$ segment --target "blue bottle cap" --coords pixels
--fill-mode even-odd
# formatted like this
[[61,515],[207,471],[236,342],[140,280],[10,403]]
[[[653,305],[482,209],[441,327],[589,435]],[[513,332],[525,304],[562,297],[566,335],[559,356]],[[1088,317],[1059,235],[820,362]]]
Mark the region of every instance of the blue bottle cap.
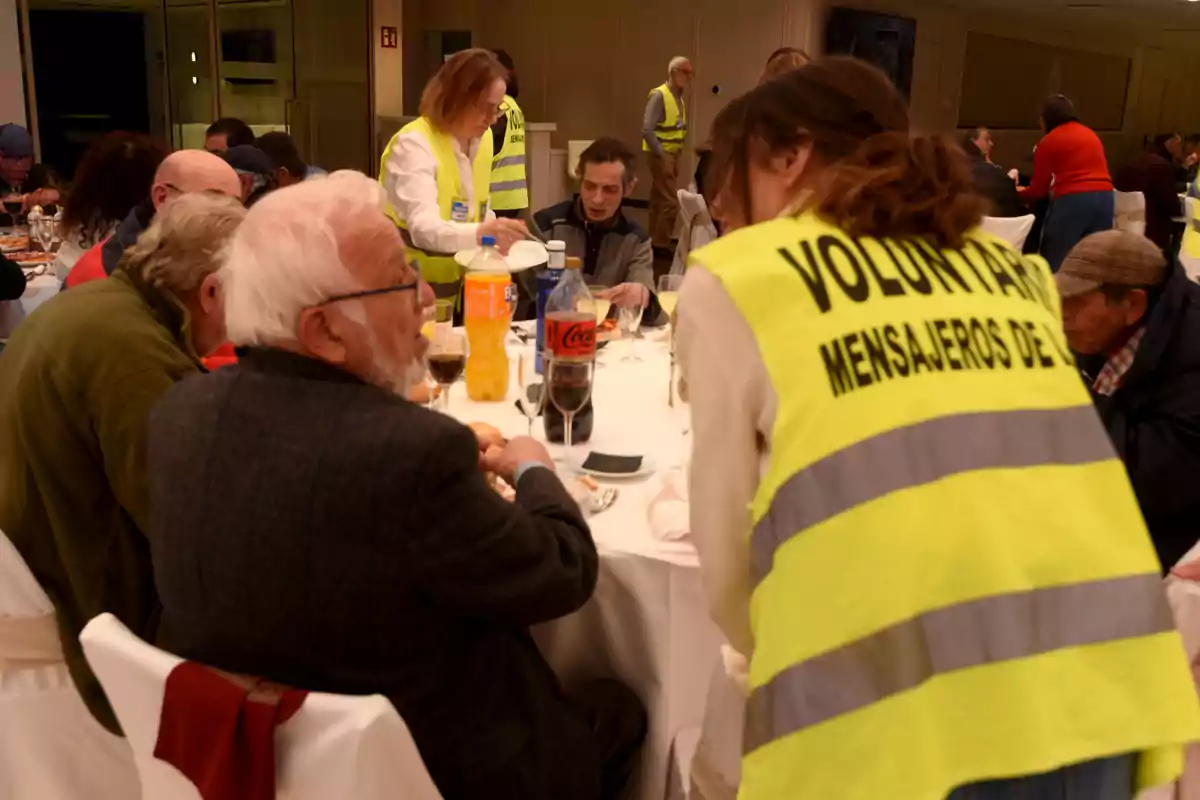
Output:
[[496,242],[495,237],[490,235],[486,235],[482,237],[481,242],[482,246],[495,246]]

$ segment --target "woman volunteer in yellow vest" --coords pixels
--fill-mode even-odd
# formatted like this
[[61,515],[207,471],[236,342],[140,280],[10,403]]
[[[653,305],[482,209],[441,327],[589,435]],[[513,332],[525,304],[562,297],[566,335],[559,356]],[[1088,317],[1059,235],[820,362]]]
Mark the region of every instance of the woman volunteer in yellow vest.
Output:
[[985,210],[962,154],[946,140],[910,137],[905,103],[880,71],[850,58],[825,58],[762,85],[726,108],[713,123],[715,210],[732,233],[695,253],[680,299],[678,341],[693,412],[692,529],[716,620],[749,662],[741,800],[957,800],[1056,797],[1129,800],[1137,787],[1166,782],[1179,773],[1180,744],[1200,737],[1200,712],[1182,646],[1166,607],[1156,559],[1129,483],[1076,372],[1062,334],[1059,301],[1048,265],[977,229]]
[[496,219],[489,206],[493,148],[489,126],[496,120],[505,91],[506,71],[489,50],[470,49],[458,53],[446,61],[424,89],[420,105],[421,117],[405,126],[391,139],[381,158],[379,181],[387,193],[389,215],[402,231],[411,258],[418,262],[422,276],[440,298],[456,296],[463,271],[453,259],[454,252],[475,246],[485,234],[494,236],[501,251],[506,253],[512,243],[525,237],[525,223],[516,220]]

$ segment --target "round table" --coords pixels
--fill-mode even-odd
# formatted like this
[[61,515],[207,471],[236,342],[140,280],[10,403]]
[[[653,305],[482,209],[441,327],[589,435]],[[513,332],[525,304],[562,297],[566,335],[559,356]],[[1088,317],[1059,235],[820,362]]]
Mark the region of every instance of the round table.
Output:
[[[620,493],[612,507],[588,520],[602,561],[594,598],[580,611],[534,630],[538,644],[566,687],[595,677],[617,677],[637,692],[648,710],[650,727],[633,797],[649,800],[683,796],[691,760],[702,727],[709,680],[720,660],[722,637],[708,616],[695,549],[688,541],[663,541],[652,532],[647,510],[656,481],[650,477],[601,483],[617,487]],[[576,447],[576,464],[592,449],[611,454],[646,456],[656,472],[684,467],[689,453],[687,405],[668,406],[669,354],[665,330],[648,330],[640,342],[613,342],[598,353],[593,390],[595,421],[591,442]],[[450,389],[449,413],[463,422],[482,421],[494,425],[509,437],[526,434],[527,420],[516,406],[517,381],[510,379],[509,398],[503,403],[476,403],[469,400],[461,382]],[[534,343],[522,344],[510,334],[508,351],[514,368],[518,353],[532,358]],[[534,422],[534,437],[545,441],[540,418]],[[561,460],[564,447],[550,446],[551,454]],[[631,349],[642,361],[621,361]]]

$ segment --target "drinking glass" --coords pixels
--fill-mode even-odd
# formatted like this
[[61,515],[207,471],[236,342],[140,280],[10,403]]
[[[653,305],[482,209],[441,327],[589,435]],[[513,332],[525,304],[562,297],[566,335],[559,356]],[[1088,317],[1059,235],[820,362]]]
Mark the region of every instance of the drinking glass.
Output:
[[17,226],[19,223],[19,216],[23,205],[23,201],[19,185],[14,187],[13,191],[3,197],[2,201],[5,214],[10,218],[10,226]]
[[38,242],[45,253],[50,253],[55,242],[59,240],[55,220],[52,216],[43,214],[35,223],[31,214],[30,223],[30,233]]
[[644,310],[639,304],[631,306],[621,306],[618,310],[618,326],[620,330],[622,340],[629,339],[625,355],[621,360],[625,362],[638,362],[643,360],[634,353],[635,344],[634,340],[640,327]]
[[449,388],[463,375],[468,354],[468,340],[463,332],[451,330],[439,333],[431,343],[428,353],[429,370],[441,388],[440,409],[447,412],[449,406]]
[[588,288],[595,302],[597,321],[598,325],[602,324],[607,318],[611,309],[611,301],[606,298],[602,298],[600,294],[609,292],[611,288],[601,285],[589,285]]
[[519,390],[517,404],[522,413],[526,416],[528,424],[528,435],[532,436],[533,421],[542,413],[545,401],[545,386],[540,375],[536,372],[536,348],[523,348],[518,355],[517,366],[517,377]]
[[573,469],[573,422],[575,414],[583,409],[591,395],[595,364],[594,359],[581,360],[545,359],[546,378],[545,389],[549,394],[549,399],[564,416],[564,427],[565,463],[568,468]]

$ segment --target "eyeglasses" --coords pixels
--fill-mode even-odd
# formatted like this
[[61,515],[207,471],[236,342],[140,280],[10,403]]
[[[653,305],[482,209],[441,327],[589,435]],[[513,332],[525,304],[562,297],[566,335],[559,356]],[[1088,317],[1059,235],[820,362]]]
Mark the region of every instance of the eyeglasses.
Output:
[[419,287],[420,281],[415,280],[410,282],[398,284],[378,289],[366,290],[350,293],[336,295],[326,299],[317,305],[324,305],[348,300],[393,293],[397,292],[414,291]]

